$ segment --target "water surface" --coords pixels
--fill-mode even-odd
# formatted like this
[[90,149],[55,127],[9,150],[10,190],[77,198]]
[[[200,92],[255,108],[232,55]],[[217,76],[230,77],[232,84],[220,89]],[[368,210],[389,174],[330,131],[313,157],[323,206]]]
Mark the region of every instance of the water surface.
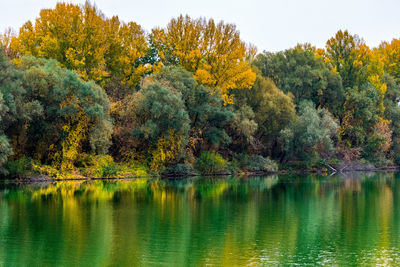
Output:
[[0,183],[0,266],[221,266],[233,266],[310,265],[400,265],[400,175],[389,173],[359,174],[336,176],[275,176],[244,178],[196,178],[180,180],[161,180],[147,179],[100,181],[84,181],[29,184]]

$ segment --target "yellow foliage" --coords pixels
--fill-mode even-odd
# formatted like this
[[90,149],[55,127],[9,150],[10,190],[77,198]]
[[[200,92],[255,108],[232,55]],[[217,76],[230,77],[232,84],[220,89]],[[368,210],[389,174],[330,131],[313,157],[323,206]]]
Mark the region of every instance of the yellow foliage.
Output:
[[386,71],[391,75],[397,79],[399,79],[400,77],[400,39],[393,39],[391,43],[385,42],[384,42],[380,45],[378,50],[381,55],[381,59],[383,63],[383,65]]
[[384,143],[381,146],[381,151],[386,152],[390,149],[392,142],[392,131],[391,131],[389,126],[391,122],[390,120],[386,120],[380,117],[379,116],[379,120],[374,127],[374,131],[385,139]]
[[178,135],[172,130],[170,130],[168,136],[163,136],[159,138],[155,149],[151,152],[152,156],[151,168],[154,170],[158,170],[167,164],[175,163],[174,162],[178,157],[182,150],[182,137]]
[[367,67],[368,77],[368,82],[370,82],[376,89],[378,93],[379,97],[379,111],[382,116],[385,110],[384,101],[384,97],[387,90],[387,85],[383,82],[384,72],[384,60],[382,56],[379,52],[379,51],[375,49],[375,50],[371,51],[369,57],[369,63]]
[[62,171],[56,167],[55,166],[43,165],[35,163],[32,164],[32,169],[33,171],[41,174],[41,175],[45,175],[58,179],[80,179],[85,177],[83,176],[75,170],[69,171]]
[[[67,115],[68,123],[62,126],[63,130],[66,134],[66,138],[61,142],[62,150],[54,155],[53,165],[60,169],[62,172],[74,170],[74,163],[78,157],[81,148],[82,142],[86,137],[88,129],[88,118],[82,111],[77,114],[79,115],[72,117]],[[78,108],[78,106],[75,99],[71,98],[67,98],[61,103],[60,108],[68,105],[72,105]]]
[[33,55],[38,57],[53,58],[59,61],[63,66],[76,71],[83,80],[93,80],[104,85],[105,79],[112,75],[120,78],[121,82],[130,86],[135,86],[143,75],[151,71],[151,66],[136,65],[136,61],[147,54],[149,48],[144,30],[135,22],[121,23],[117,17],[107,18],[94,6],[87,2],[81,6],[65,3],[58,3],[54,9],[43,9],[34,24],[30,21],[26,22],[20,29],[18,37],[13,37],[10,47],[16,52],[22,55]]
[[340,124],[339,133],[340,136],[344,136],[346,133],[346,131],[350,130],[356,125],[352,125],[354,124],[353,118],[353,114],[354,110],[348,109],[350,110],[346,109],[346,108],[348,101],[346,98],[345,107],[345,112],[346,110],[341,126]]
[[72,125],[76,121],[72,121],[69,125],[64,125],[63,130],[68,134],[66,138],[62,143],[62,151],[60,169],[62,171],[74,170],[74,163],[78,157],[80,152],[81,144],[82,140],[86,137],[87,127],[88,120],[86,116],[82,114],[78,117],[79,122],[74,129]]
[[231,89],[250,89],[255,82],[256,76],[250,67],[247,60],[250,59],[255,50],[253,46],[248,46],[240,40],[240,37],[235,25],[221,22],[217,24],[211,19],[207,21],[204,19],[192,19],[188,16],[182,16],[171,20],[166,29],[161,29],[157,28],[152,31],[152,39],[159,52],[159,56],[164,63],[171,64],[178,64],[187,70],[192,72],[199,84],[203,84],[213,90],[219,89],[222,97],[225,101],[225,105],[233,103],[233,96],[228,95]]
[[216,82],[215,78],[213,78],[209,71],[208,71],[205,69],[198,69],[194,74],[194,78],[201,84],[213,84]]

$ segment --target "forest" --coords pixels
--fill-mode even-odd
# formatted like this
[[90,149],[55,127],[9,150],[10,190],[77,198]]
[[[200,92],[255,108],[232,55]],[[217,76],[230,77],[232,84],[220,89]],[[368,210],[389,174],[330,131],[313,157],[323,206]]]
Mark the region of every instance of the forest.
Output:
[[59,3],[52,9],[42,9],[36,21],[28,21],[16,32],[8,28],[0,38],[0,177],[24,177],[28,175],[41,175],[58,178],[81,177],[127,177],[149,175],[227,174],[232,173],[273,172],[280,170],[321,170],[348,162],[359,162],[379,167],[400,165],[400,39],[384,41],[378,47],[370,48],[362,38],[345,30],[339,30],[321,49],[305,43],[281,52],[259,52],[255,46],[241,39],[239,29],[233,24],[183,15],[172,19],[165,27],[156,27],[148,32],[135,22],[123,22],[117,16],[107,17],[93,4],[87,2],[83,5]]

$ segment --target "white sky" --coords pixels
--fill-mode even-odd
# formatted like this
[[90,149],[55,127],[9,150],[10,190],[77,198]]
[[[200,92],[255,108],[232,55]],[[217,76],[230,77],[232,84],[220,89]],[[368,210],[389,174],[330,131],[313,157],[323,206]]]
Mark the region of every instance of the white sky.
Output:
[[[171,18],[183,14],[187,14],[195,18],[202,16],[236,24],[240,31],[242,40],[255,44],[260,52],[264,50],[271,51],[283,50],[294,46],[298,43],[303,43],[307,42],[318,47],[323,47],[326,41],[340,29],[347,29],[353,34],[357,34],[364,39],[370,47],[378,46],[382,40],[390,41],[394,38],[400,38],[400,0],[244,0],[123,0],[91,0],[108,17],[118,15],[120,19],[126,22],[135,21],[149,32],[155,26],[165,26]],[[0,0],[0,31],[11,26],[16,32],[25,21],[35,19],[42,8],[54,8],[57,0]],[[84,0],[71,0],[65,2],[84,3]]]

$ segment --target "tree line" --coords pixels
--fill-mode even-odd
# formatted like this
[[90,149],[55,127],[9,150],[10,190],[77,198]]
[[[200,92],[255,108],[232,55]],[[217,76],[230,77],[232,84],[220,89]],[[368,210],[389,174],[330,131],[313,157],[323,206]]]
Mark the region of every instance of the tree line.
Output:
[[380,166],[400,163],[400,108],[398,104],[400,93],[400,39],[394,39],[371,49],[359,36],[340,30],[320,49],[306,43],[277,53],[258,52],[254,46],[243,41],[235,25],[203,18],[196,19],[182,15],[171,20],[165,28],[157,27],[148,32],[135,22],[122,23],[117,16],[108,18],[95,6],[87,2],[83,5],[58,3],[54,9],[43,9],[36,20],[26,22],[16,34],[7,29],[1,37],[0,62],[0,164],[3,175],[31,165],[40,171],[79,172],[79,168],[101,167],[100,175],[115,174],[117,166],[142,166],[147,170],[157,172],[190,172],[195,169],[203,173],[234,172],[238,170],[253,171],[268,171],[294,166],[309,168],[323,164],[363,160]]

